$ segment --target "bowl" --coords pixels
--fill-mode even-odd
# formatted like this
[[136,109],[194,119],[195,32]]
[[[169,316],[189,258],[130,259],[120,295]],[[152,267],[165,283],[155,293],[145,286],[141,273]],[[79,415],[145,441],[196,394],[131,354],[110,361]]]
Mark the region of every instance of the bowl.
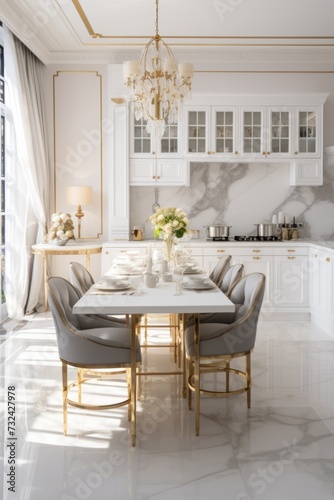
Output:
[[191,284],[197,285],[200,284],[204,284],[208,282],[209,281],[209,277],[206,275],[202,275],[198,276],[192,276],[188,278],[188,282]]

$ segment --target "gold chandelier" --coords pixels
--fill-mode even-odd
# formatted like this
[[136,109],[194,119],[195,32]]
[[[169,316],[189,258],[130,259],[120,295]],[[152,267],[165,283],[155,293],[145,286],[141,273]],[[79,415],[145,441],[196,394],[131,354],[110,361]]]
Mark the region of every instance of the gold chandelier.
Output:
[[150,134],[153,130],[159,137],[163,135],[166,123],[176,123],[178,118],[178,112],[186,98],[190,95],[193,75],[193,65],[189,63],[177,64],[172,51],[160,36],[158,28],[158,0],[156,0],[156,33],[146,45],[139,60],[126,61],[123,66],[125,86],[127,86],[136,119],[142,119],[147,120],[147,130]]

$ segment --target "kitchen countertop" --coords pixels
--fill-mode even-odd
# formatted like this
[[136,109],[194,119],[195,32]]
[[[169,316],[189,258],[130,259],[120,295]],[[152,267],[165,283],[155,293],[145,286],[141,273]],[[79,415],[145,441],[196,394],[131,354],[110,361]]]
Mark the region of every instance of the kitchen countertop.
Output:
[[[309,246],[332,250],[334,249],[334,241],[310,240],[302,239],[294,240],[272,241],[238,241],[234,240],[226,241],[212,241],[204,239],[192,239],[185,243],[194,246],[206,246],[223,245],[228,247],[237,246],[247,247],[262,246],[264,247],[269,246],[303,246],[301,247]],[[109,246],[115,247],[124,246],[146,246],[151,243],[158,244],[163,242],[162,240],[152,239],[148,239],[140,241],[122,240],[109,241],[102,244],[104,247]]]

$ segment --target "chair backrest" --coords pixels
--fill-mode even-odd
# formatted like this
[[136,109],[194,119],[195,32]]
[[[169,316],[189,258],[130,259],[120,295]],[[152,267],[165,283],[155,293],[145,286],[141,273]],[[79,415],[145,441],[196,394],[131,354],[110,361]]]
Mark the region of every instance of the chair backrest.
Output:
[[77,262],[71,262],[69,266],[69,276],[71,284],[79,291],[81,295],[85,294],[91,287],[95,282],[93,278],[87,269],[81,264]]
[[229,254],[225,259],[223,258],[220,259],[215,266],[209,277],[220,289],[221,283],[223,278],[230,266],[231,258]]
[[220,288],[222,292],[228,295],[234,285],[242,276],[244,268],[243,264],[235,264],[229,268],[223,277],[222,280]]
[[231,301],[236,305],[236,312],[234,322],[229,326],[229,330],[225,331],[223,337],[226,350],[229,354],[233,354],[252,350],[255,344],[257,325],[264,295],[265,287],[265,275],[261,273],[252,273],[245,276],[235,283],[231,291],[230,296]]

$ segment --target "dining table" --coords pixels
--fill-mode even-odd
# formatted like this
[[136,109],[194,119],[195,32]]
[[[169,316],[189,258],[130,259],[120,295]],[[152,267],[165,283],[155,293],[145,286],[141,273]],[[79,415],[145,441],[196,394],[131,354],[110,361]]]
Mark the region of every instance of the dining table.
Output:
[[[82,314],[130,315],[131,319],[131,425],[132,446],[135,446],[136,432],[135,414],[136,410],[136,329],[137,315],[148,314],[167,314],[174,313],[184,315],[193,314],[195,319],[194,325],[195,345],[194,380],[195,385],[199,383],[199,350],[200,328],[200,314],[222,312],[231,313],[235,312],[235,306],[223,292],[215,285],[208,287],[192,287],[185,280],[180,294],[176,294],[176,283],[159,281],[155,287],[150,288],[144,287],[142,293],[138,294],[130,287],[124,290],[108,290],[108,286],[100,291],[95,287],[85,293],[73,307],[73,313]],[[195,406],[198,410],[195,415],[199,415],[199,397],[195,396]],[[199,417],[196,421],[196,433],[198,436],[199,426]]]

